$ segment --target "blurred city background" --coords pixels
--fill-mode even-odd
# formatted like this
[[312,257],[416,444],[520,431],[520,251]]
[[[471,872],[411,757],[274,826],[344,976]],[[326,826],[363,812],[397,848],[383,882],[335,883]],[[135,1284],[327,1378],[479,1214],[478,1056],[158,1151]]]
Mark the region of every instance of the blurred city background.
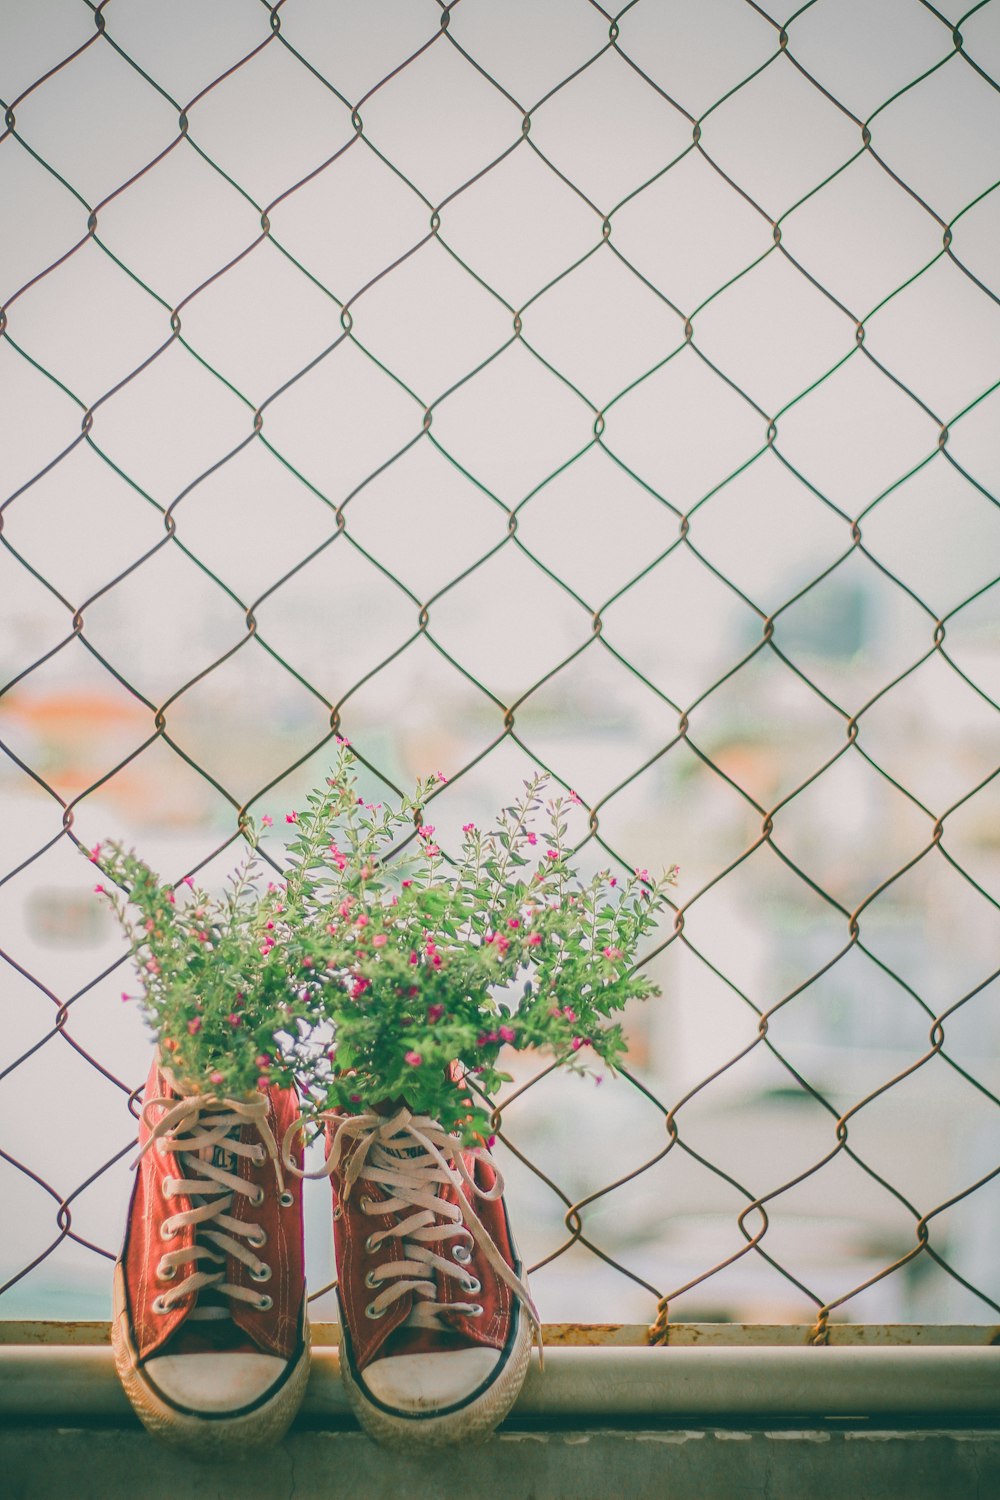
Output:
[[[791,18],[748,0],[632,0],[617,18],[589,0],[378,0],[370,4],[242,0],[41,0],[0,6],[0,306],[0,1086],[1,1316],[104,1318],[130,1187],[135,1123],[128,1100],[147,1072],[150,1040],[134,1007],[121,1005],[128,965],[79,848],[114,835],[136,844],[165,877],[220,881],[238,856],[238,809],[275,816],[269,852],[280,864],[282,816],[333,760],[335,728],[353,741],[374,793],[438,770],[450,778],[432,807],[441,845],[512,798],[537,766],[576,792],[581,865],[682,866],[677,903],[647,962],[664,993],[630,1015],[627,1077],[544,1076],[511,1103],[498,1149],[516,1229],[545,1319],[650,1321],[664,1292],[673,1318],[812,1322],[823,1303],[851,1321],[993,1322],[1000,1311],[1000,1087],[1000,507],[1000,2],[962,9],[912,0],[812,0]],[[328,1188],[310,1184],[310,1282],[331,1278]],[[544,1065],[517,1059],[518,1088]]]

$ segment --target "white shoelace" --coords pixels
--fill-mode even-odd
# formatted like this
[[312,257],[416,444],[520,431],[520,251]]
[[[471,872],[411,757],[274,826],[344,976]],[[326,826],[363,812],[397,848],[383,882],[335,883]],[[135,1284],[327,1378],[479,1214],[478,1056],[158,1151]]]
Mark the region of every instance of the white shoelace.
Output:
[[[427,1116],[413,1116],[405,1107],[390,1119],[372,1112],[340,1119],[329,1158],[312,1177],[328,1176],[336,1169],[350,1144],[354,1146],[347,1158],[341,1197],[346,1203],[358,1181],[374,1184],[389,1196],[375,1203],[363,1195],[358,1206],[364,1214],[398,1217],[392,1228],[374,1230],[365,1243],[369,1254],[390,1238],[397,1242],[399,1257],[379,1265],[365,1282],[376,1294],[365,1310],[370,1319],[381,1318],[397,1300],[412,1291],[415,1302],[404,1323],[408,1327],[442,1329],[441,1314],[454,1313],[477,1318],[482,1312],[482,1305],[470,1299],[481,1285],[467,1268],[473,1243],[522,1305],[540,1342],[540,1320],[527,1286],[508,1265],[472,1207],[473,1198],[496,1202],[505,1188],[498,1168],[493,1188],[485,1190],[475,1182],[465,1161],[460,1141]],[[458,1283],[463,1298],[441,1302],[435,1272]],[[298,1171],[287,1150],[296,1124],[284,1138],[285,1168]],[[451,1259],[431,1247],[443,1241],[454,1241]],[[440,1187],[452,1187],[458,1202],[453,1203],[441,1196]]]
[[[199,1294],[210,1288],[212,1296],[251,1303],[260,1312],[273,1305],[270,1297],[225,1280],[226,1255],[230,1255],[247,1266],[252,1279],[262,1283],[270,1279],[271,1267],[254,1252],[267,1242],[262,1226],[233,1218],[229,1212],[236,1194],[247,1196],[254,1207],[264,1202],[264,1189],[239,1177],[231,1168],[233,1157],[248,1157],[258,1163],[271,1159],[281,1193],[284,1187],[277,1144],[267,1120],[267,1100],[239,1101],[197,1095],[149,1100],[143,1107],[142,1118],[151,1132],[134,1165],[152,1148],[175,1153],[183,1175],[162,1179],[163,1197],[185,1195],[193,1206],[167,1217],[160,1228],[164,1241],[173,1238],[184,1227],[195,1226],[195,1237],[192,1245],[164,1252],[156,1271],[161,1281],[172,1281],[182,1267],[194,1265],[181,1282],[154,1300],[153,1309],[164,1314],[189,1294]],[[217,1319],[229,1316],[224,1301],[194,1306],[189,1316],[194,1319]],[[261,1143],[244,1143],[238,1138],[243,1124],[255,1127]],[[149,1112],[162,1108],[166,1112],[153,1124]],[[203,1262],[222,1269],[201,1269]]]

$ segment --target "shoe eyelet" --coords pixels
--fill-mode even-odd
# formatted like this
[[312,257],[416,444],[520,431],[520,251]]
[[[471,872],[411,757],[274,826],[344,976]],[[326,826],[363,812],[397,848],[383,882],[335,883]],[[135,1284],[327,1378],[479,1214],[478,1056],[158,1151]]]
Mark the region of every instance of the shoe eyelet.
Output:
[[379,1249],[381,1242],[381,1238],[376,1232],[366,1238],[364,1245],[364,1250],[366,1254],[371,1254]]
[[279,1195],[278,1202],[281,1207],[290,1207],[294,1202],[294,1197],[291,1192],[284,1190]]
[[377,1309],[376,1304],[373,1302],[367,1305],[365,1309],[365,1316],[371,1320],[377,1320],[384,1316],[388,1308]]
[[166,1315],[170,1310],[163,1297],[156,1297],[151,1304],[151,1311],[157,1315]]
[[265,1282],[271,1279],[272,1271],[270,1265],[262,1262],[258,1268],[249,1268],[249,1274],[252,1280],[259,1282]]
[[266,1193],[263,1187],[259,1187],[249,1198],[249,1205],[256,1208],[264,1205]]
[[343,1209],[341,1204],[337,1203],[333,1209],[333,1221],[338,1222],[343,1216]]
[[452,1254],[454,1260],[460,1264],[468,1264],[472,1258],[472,1251],[467,1247],[460,1244],[453,1247]]
[[375,1205],[371,1196],[367,1194],[362,1194],[359,1200],[359,1208],[362,1213],[369,1214],[373,1211]]
[[247,1242],[250,1247],[256,1249],[264,1247],[268,1242],[268,1234],[264,1229],[260,1228],[256,1234],[247,1236]]
[[273,1300],[269,1295],[265,1294],[258,1299],[256,1306],[256,1310],[260,1312],[268,1312],[273,1306]]
[[481,1290],[481,1281],[471,1276],[463,1285],[463,1290],[471,1295]]
[[157,1268],[157,1278],[164,1281],[171,1281],[176,1277],[177,1269],[175,1266],[166,1266],[161,1263]]
[[176,1226],[173,1225],[171,1220],[167,1219],[160,1225],[160,1236],[162,1240],[171,1240],[175,1238],[178,1232]]
[[476,1318],[482,1316],[484,1309],[481,1304],[474,1304],[469,1311],[469,1316]]
[[171,1198],[174,1194],[174,1179],[170,1178],[164,1178],[161,1182],[160,1186],[162,1196],[167,1199]]
[[364,1280],[365,1286],[370,1289],[375,1289],[379,1287],[383,1284],[384,1278],[378,1277],[372,1269],[366,1273]]

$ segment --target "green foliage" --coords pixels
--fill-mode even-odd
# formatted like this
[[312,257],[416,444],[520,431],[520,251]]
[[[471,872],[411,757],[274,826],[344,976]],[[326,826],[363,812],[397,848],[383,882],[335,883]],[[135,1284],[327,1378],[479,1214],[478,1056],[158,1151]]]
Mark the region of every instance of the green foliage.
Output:
[[543,799],[545,777],[536,777],[486,832],[465,824],[460,858],[447,864],[421,811],[436,783],[431,779],[397,807],[366,803],[358,795],[350,752],[344,749],[326,788],[309,799],[290,850],[300,961],[308,959],[319,1005],[334,1029],[334,1065],[320,1092],[321,1107],[356,1113],[396,1098],[468,1137],[488,1131],[488,1114],[477,1095],[493,1095],[509,1077],[500,1067],[502,1047],[540,1050],[577,1069],[593,1054],[613,1067],[625,1050],[621,1026],[614,1018],[628,1001],[659,993],[645,976],[632,972],[639,940],[654,927],[675,870],[655,882],[639,871],[619,885],[607,871],[584,883],[575,875],[565,845],[568,798]]
[[675,870],[654,881],[640,870],[619,883],[607,870],[585,882],[575,873],[565,844],[570,797],[544,800],[545,777],[536,776],[487,832],[465,824],[460,858],[447,862],[422,814],[437,781],[427,780],[396,806],[367,803],[358,793],[353,756],[345,745],[330,777],[289,820],[295,827],[285,883],[259,891],[252,855],[220,901],[197,889],[174,896],[135,855],[110,844],[97,851],[103,868],[129,895],[109,898],[130,940],[141,983],[144,1009],[175,1072],[206,1091],[243,1095],[264,1078],[287,1085],[295,1078],[308,1108],[358,1113],[399,1099],[469,1139],[488,1133],[489,1114],[482,1101],[511,1077],[501,1068],[503,1048],[538,1051],[578,1070],[594,1055],[613,1068],[626,1049],[618,1015],[628,1001],[659,993],[634,967],[639,941],[654,927]]

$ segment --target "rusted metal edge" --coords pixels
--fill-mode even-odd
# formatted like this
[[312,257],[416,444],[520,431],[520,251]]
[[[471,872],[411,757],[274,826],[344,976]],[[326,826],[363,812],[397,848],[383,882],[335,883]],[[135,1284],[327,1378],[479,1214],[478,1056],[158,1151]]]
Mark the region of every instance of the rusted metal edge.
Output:
[[[875,1324],[829,1323],[828,1346],[855,1347],[955,1346],[1000,1345],[1000,1326],[987,1324]],[[813,1344],[814,1324],[709,1323],[671,1323],[665,1343],[670,1347],[793,1347]],[[110,1323],[104,1320],[0,1320],[0,1347],[8,1345],[67,1347],[106,1345],[110,1343]],[[546,1348],[573,1347],[641,1347],[647,1344],[648,1325],[642,1324],[593,1323],[546,1323],[542,1332]],[[340,1336],[338,1323],[332,1322],[311,1322],[311,1336],[313,1347],[337,1347]]]

